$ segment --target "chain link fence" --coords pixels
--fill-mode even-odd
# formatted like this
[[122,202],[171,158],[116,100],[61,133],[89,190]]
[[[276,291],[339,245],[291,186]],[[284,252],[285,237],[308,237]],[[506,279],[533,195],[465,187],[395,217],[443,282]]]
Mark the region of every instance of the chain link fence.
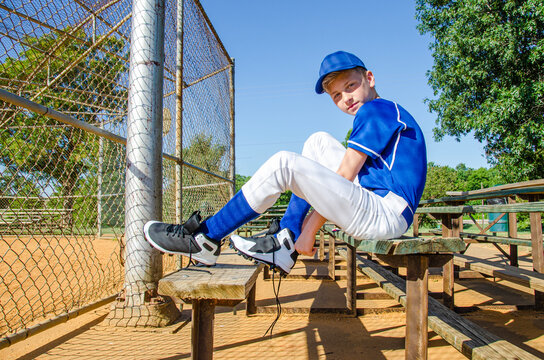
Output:
[[[0,337],[4,338],[36,324],[115,295],[123,288],[126,149],[122,139],[126,137],[129,59],[132,0],[0,0],[0,91],[22,97],[30,106],[15,105],[4,98],[0,105]],[[182,59],[178,58],[180,51],[176,0],[166,0],[165,57],[163,87],[163,221],[178,222],[199,208],[205,216],[214,213],[232,196],[234,173],[233,154],[233,64],[197,0],[183,0],[183,24]],[[101,136],[55,119],[54,110],[67,118],[94,126],[110,136]],[[177,258],[163,256],[163,268],[166,273],[176,268]],[[176,91],[179,59],[183,70],[182,92]],[[178,99],[182,99],[183,111],[179,111]],[[180,176],[183,191],[178,196]],[[44,112],[33,109],[37,103]]]

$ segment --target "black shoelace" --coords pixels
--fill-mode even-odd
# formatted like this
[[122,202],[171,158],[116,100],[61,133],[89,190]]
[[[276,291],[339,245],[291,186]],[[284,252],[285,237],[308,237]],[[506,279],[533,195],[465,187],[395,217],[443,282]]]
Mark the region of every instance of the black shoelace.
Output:
[[184,233],[184,225],[182,224],[170,224],[166,229],[167,233],[170,233],[174,235],[175,236],[182,237]]
[[[185,231],[184,224],[171,224],[171,225],[167,227],[166,231],[171,234],[178,237],[182,238],[185,233]],[[189,260],[188,264],[182,269],[193,270],[200,270],[198,269],[189,269],[190,266],[197,266],[199,265],[193,261],[192,256],[192,249],[193,243],[190,239],[189,242]]]
[[[273,329],[280,317],[282,312],[281,303],[279,297],[279,292],[281,284],[281,278],[282,280],[281,271],[280,274],[277,290],[276,291],[275,282],[275,271],[272,271],[272,281],[273,287],[276,303],[276,308],[277,312],[276,317],[267,330],[263,336],[264,338],[270,331],[270,338],[274,337],[273,336]],[[275,256],[273,252],[273,261],[275,264]]]

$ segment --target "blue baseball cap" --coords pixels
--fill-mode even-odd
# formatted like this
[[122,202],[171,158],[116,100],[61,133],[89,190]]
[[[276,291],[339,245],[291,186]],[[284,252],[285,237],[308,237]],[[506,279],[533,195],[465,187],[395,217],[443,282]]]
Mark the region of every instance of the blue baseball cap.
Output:
[[316,84],[315,89],[316,93],[321,94],[325,92],[323,88],[322,83],[323,79],[329,74],[336,71],[351,69],[357,67],[362,67],[366,69],[366,67],[362,60],[356,56],[350,53],[343,51],[338,51],[333,53],[326,56],[323,60],[320,67],[319,74],[319,78]]

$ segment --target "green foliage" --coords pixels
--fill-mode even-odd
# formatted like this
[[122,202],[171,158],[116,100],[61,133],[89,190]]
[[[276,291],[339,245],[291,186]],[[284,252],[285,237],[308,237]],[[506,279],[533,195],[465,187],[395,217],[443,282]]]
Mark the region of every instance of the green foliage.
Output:
[[[276,202],[275,205],[288,205],[289,201],[291,197],[292,193],[291,191],[287,191],[283,193],[282,193]],[[239,191],[244,184],[251,179],[251,176],[246,176],[238,174],[236,174],[236,191]]]
[[220,174],[220,175],[227,176],[227,168],[221,171],[223,159],[226,154],[227,147],[224,145],[214,143],[212,135],[207,135],[204,133],[199,133],[191,140],[189,146],[183,149],[183,159],[184,161],[197,166],[208,171]]
[[[448,191],[468,191],[495,186],[504,182],[504,180],[499,173],[497,168],[488,169],[484,168],[475,169],[469,168],[464,164],[459,164],[454,168],[447,166],[438,165],[430,161],[427,166],[427,178],[425,188],[422,196],[422,200],[446,197]],[[436,226],[436,222],[426,215],[422,215],[421,222],[424,226],[432,227]]]
[[486,155],[491,164],[496,164],[508,182],[539,178],[544,177],[544,5],[541,0],[417,0],[417,15],[420,33],[429,33],[434,39],[430,46],[433,52],[434,66],[427,76],[436,98],[427,100],[430,111],[437,114],[437,126],[434,130],[434,137],[439,140],[448,135],[459,138],[472,132],[478,141],[484,143]]
[[348,146],[348,141],[351,135],[353,129],[351,129],[353,128],[349,129],[347,133],[343,142],[342,141],[343,146],[347,148]]
[[438,165],[430,161],[427,166],[427,176],[426,185],[421,199],[429,199],[445,197],[447,191],[467,191],[490,187],[504,183],[504,180],[499,173],[497,168],[489,168],[491,169],[481,168],[475,169],[469,168],[464,164],[459,164],[454,168],[447,166]]
[[288,190],[280,195],[280,196],[274,205],[288,205],[291,197],[292,196],[292,192]]
[[[0,86],[10,90],[19,89],[19,93],[44,106],[76,116],[80,120],[96,125],[102,122],[114,123],[120,120],[117,109],[126,108],[127,91],[119,85],[128,70],[126,59],[116,54],[124,52],[125,41],[121,39],[97,37],[95,47],[91,38],[84,32],[65,28],[65,33],[72,33],[72,38],[53,32],[37,37],[26,36],[21,42],[22,48],[15,58],[6,57],[0,65]],[[89,192],[96,193],[97,159],[99,141],[96,136],[32,112],[16,111],[8,119],[8,125],[0,133],[0,166],[6,169],[3,174],[11,173],[17,180],[17,185],[9,191],[19,197],[42,196],[54,188],[53,194],[63,197],[63,201],[52,200],[47,204],[36,205],[31,201],[25,201],[17,206],[27,208],[46,206],[77,210],[75,195],[81,194],[82,189],[91,183],[96,186]],[[96,223],[96,202],[80,204],[88,221]],[[75,219],[66,219],[72,225]],[[4,103],[0,102],[5,109],[9,107]],[[105,177],[103,181],[108,182],[111,178]],[[73,211],[74,216],[78,217],[77,211]],[[107,110],[113,110],[109,115]]]
[[[210,176],[198,171],[185,167],[183,170],[182,181],[184,189],[183,194],[183,219],[187,219],[194,210],[201,210],[203,215],[213,215],[229,198],[228,186],[207,186],[210,182]],[[226,177],[228,176],[228,170],[223,166],[224,160],[227,155],[227,146],[215,143],[212,135],[208,135],[204,133],[199,133],[191,139],[189,143],[182,151],[183,161],[213,173]],[[173,188],[174,184],[169,185]]]
[[238,174],[236,174],[235,177],[235,189],[237,193],[241,188],[251,177]]

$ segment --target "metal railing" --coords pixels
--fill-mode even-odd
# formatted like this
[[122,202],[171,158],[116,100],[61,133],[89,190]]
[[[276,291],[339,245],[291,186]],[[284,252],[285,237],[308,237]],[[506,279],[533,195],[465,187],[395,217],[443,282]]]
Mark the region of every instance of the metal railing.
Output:
[[[131,42],[133,0],[0,0],[0,328],[0,349],[29,334],[27,329],[57,321],[108,299],[122,290],[125,276],[125,192],[130,79],[129,73],[131,48],[139,45]],[[164,221],[179,222],[198,208],[205,215],[212,214],[232,196],[234,179],[233,64],[198,0],[167,0],[164,9],[164,57],[162,87],[162,216]],[[177,268],[177,259],[165,256],[161,270],[166,272]]]

